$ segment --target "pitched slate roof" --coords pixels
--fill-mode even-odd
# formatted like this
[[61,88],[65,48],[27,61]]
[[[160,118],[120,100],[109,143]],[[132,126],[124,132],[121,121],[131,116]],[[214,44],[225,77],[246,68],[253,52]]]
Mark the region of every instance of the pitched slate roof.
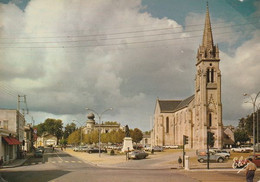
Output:
[[166,112],[173,112],[176,108],[181,102],[181,100],[158,100],[159,104],[159,105],[161,112],[165,113]]
[[194,99],[195,95],[193,95],[185,99],[179,104],[175,110],[176,111],[188,106],[189,103]]
[[176,111],[188,106],[189,103],[194,99],[194,95],[191,96],[183,100],[158,100],[160,109],[162,113],[172,113],[176,112]]

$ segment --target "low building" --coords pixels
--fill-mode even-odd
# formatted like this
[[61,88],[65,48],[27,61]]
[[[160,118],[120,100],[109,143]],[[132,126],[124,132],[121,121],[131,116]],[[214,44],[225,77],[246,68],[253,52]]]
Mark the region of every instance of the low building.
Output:
[[224,129],[223,142],[223,146],[226,148],[232,148],[232,147],[235,143],[234,130],[235,130],[233,126],[225,126]]
[[58,141],[57,137],[51,134],[45,133],[40,137],[37,137],[37,139],[36,146],[34,147],[42,146],[46,147],[50,146],[54,146],[57,145],[57,141]]
[[147,146],[151,146],[151,135],[143,134],[143,138],[140,142],[141,145],[145,147]]
[[4,163],[8,163],[11,161],[16,159],[17,158],[21,157],[23,139],[24,135],[24,126],[26,122],[24,117],[19,111],[12,109],[0,109],[0,147],[1,145],[0,154],[1,159]]

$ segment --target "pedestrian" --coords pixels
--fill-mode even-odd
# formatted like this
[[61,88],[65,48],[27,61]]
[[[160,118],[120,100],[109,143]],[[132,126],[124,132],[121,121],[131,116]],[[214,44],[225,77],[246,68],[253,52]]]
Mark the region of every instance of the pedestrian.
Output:
[[179,169],[181,167],[182,161],[181,157],[179,155],[178,161],[179,165]]
[[246,172],[246,178],[247,182],[253,182],[254,177],[256,169],[257,169],[256,165],[252,162],[252,158],[249,158],[248,161],[249,162],[245,168]]

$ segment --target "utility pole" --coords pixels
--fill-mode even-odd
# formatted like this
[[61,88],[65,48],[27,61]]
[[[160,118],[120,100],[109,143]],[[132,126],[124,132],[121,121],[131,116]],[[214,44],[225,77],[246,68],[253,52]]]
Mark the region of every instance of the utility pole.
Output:
[[[26,95],[18,95],[17,102],[17,109],[19,113],[20,109],[20,103],[23,102],[25,104],[26,108],[27,114],[29,114],[29,112],[26,99]],[[23,116],[25,114],[23,111]],[[23,100],[20,99],[23,98]]]

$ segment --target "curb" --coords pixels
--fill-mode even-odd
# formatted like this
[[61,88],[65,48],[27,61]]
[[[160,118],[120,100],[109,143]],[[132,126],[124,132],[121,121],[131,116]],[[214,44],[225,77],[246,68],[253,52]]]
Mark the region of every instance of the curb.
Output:
[[14,165],[10,165],[2,166],[2,168],[12,168],[22,166],[26,161],[32,157],[33,156],[29,156],[26,158],[20,163]]

